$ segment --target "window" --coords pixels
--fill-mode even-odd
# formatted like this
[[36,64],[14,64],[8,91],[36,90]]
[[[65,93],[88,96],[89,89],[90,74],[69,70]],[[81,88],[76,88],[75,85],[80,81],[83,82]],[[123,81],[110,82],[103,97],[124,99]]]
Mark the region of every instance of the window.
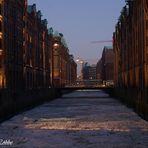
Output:
[[146,29],[148,29],[148,20],[146,20]]
[[2,22],[0,20],[0,32],[2,32]]
[[148,46],[148,35],[146,38],[146,46]]
[[2,49],[2,39],[0,37],[0,49]]

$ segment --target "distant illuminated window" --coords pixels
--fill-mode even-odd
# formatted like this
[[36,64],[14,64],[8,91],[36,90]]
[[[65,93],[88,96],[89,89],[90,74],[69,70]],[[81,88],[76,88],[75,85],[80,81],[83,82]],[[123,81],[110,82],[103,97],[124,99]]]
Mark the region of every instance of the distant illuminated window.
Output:
[[0,32],[2,32],[2,22],[0,20]]
[[146,46],[148,46],[148,35],[146,38]]
[[31,36],[29,37],[30,43],[32,43],[32,37]]
[[3,78],[1,74],[0,76],[0,88],[2,88],[3,82]]
[[2,49],[2,39],[0,37],[0,49]]
[[146,29],[148,29],[148,20],[146,20]]

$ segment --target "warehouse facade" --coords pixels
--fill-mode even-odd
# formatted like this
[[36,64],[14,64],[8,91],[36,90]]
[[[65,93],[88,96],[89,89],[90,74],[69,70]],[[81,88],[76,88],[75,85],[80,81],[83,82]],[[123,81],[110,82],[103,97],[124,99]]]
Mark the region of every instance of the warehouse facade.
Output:
[[129,105],[134,107],[137,111],[137,112],[143,116],[148,119],[148,1],[146,0],[137,0],[135,1],[127,1],[127,4],[123,9],[119,18],[119,20],[116,26],[116,29],[113,36],[113,42],[115,57],[114,65],[115,65],[114,77],[116,92],[124,101],[128,102]]

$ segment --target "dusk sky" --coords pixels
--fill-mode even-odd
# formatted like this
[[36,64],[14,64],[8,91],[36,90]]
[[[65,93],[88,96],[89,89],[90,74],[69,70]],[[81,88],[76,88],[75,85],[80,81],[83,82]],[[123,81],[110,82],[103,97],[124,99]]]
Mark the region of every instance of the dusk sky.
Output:
[[29,0],[29,4],[31,4],[36,3],[37,7],[37,9],[42,11],[43,17],[41,18],[49,20],[48,21],[48,27],[51,27],[56,31],[60,32],[64,34],[64,37],[68,45],[70,52],[70,53],[74,55],[75,59],[78,57],[91,63],[97,63],[97,62],[101,56],[103,47],[106,46],[111,45],[111,43],[93,44],[92,45],[91,41],[106,40],[111,40],[113,32],[122,8],[125,4],[125,0]]

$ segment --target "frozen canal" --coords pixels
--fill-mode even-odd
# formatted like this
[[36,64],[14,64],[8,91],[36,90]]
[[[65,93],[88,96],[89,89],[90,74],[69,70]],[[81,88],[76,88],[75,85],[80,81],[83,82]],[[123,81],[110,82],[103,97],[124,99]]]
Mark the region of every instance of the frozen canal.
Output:
[[64,95],[63,97],[43,104],[33,109],[20,114],[14,117],[7,121],[0,124],[0,148],[10,147],[21,148],[148,148],[148,122],[144,121],[138,116],[130,109],[120,103],[116,100],[109,97],[108,95],[101,91],[91,90],[84,90],[82,91],[76,91],[72,93]]

